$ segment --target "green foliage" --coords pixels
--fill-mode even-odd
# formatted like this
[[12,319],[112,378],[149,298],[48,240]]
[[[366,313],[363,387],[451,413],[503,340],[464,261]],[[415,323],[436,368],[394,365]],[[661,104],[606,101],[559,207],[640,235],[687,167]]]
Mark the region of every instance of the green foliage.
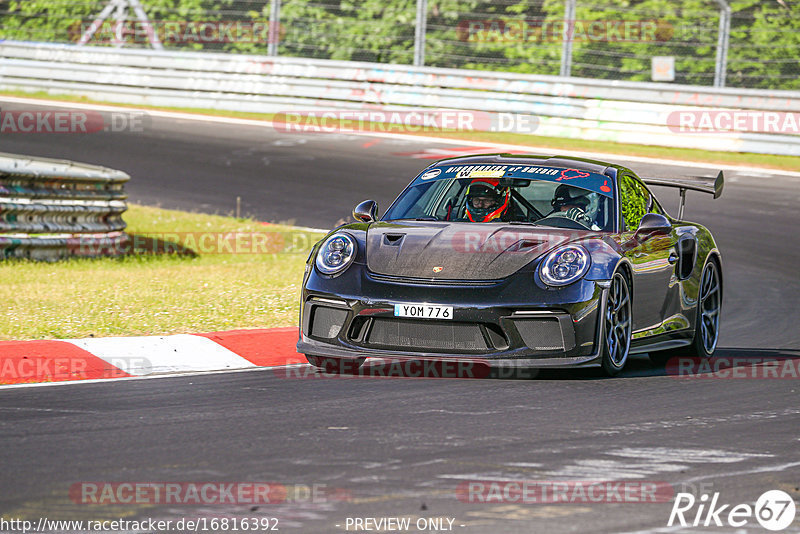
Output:
[[[413,46],[416,6],[416,0],[396,0],[389,2],[381,0],[340,1],[326,0],[311,2],[304,0],[288,0],[282,4],[281,17],[281,27],[285,33],[282,40],[281,52],[290,55],[336,59],[391,63],[410,63],[413,58]],[[268,12],[270,5],[266,5],[263,11]]]
[[[573,43],[572,76],[639,81],[650,81],[652,56],[675,56],[676,83],[711,85],[714,78],[720,9],[714,0],[578,0]],[[426,64],[432,66],[520,72],[558,75],[563,44],[556,24],[563,24],[565,0],[429,0],[426,39]],[[282,0],[279,55],[405,64],[413,60],[416,0]],[[800,18],[797,7],[786,8],[780,1],[729,0],[732,10],[730,46],[727,74],[727,86],[796,89],[800,87],[800,69],[797,58],[800,50]],[[0,38],[36,41],[75,42],[82,31],[107,2],[103,0],[0,0]],[[152,21],[238,21],[268,23],[271,0],[140,0]],[[168,46],[256,54],[267,53],[268,43],[265,38],[201,43],[164,43]],[[640,29],[640,36],[626,34],[624,38],[584,33],[592,22],[600,27],[627,24]]]
[[[77,42],[83,33],[102,10],[108,2],[104,0],[9,0],[6,9],[1,11],[0,36],[4,39],[14,39],[30,41],[65,42]],[[142,5],[151,21],[205,21],[216,19],[213,13],[230,4],[231,0],[142,0]],[[112,37],[112,25],[114,16],[108,18],[108,24],[101,27],[95,39],[99,43],[108,44]],[[191,48],[202,49],[202,43],[190,43]],[[128,38],[132,45],[133,38]]]
[[727,86],[793,89],[800,89],[800,71],[798,59],[798,50],[800,50],[800,17],[795,3],[791,9],[784,7],[777,2],[765,2],[758,0],[735,0],[730,3],[734,11],[731,36],[731,52],[729,58],[727,76]]
[[436,14],[438,5],[445,2],[434,2],[429,18],[427,51],[428,59],[427,64],[444,67],[456,67],[489,70],[501,70],[542,74],[558,74],[561,54],[561,41],[542,39],[536,34],[539,21],[560,19],[563,15],[563,2],[523,0],[506,4],[490,2],[447,2],[449,9],[438,9],[442,14]]

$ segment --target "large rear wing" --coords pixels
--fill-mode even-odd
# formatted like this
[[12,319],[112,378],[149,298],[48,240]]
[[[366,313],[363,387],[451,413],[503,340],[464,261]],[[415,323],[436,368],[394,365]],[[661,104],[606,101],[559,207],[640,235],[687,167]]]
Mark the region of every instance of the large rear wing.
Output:
[[712,194],[715,200],[721,196],[724,186],[724,178],[723,171],[720,170],[712,186],[698,183],[693,183],[666,179],[650,178],[643,179],[644,183],[649,185],[679,188],[680,192],[680,201],[678,219],[682,219],[683,217],[685,202],[685,194],[687,190],[697,191]]

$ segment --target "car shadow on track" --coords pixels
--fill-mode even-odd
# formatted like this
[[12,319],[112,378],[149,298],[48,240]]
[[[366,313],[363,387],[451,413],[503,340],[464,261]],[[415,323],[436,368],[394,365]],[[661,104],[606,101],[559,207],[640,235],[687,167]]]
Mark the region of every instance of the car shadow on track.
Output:
[[653,364],[646,355],[638,355],[630,359],[624,372],[617,376],[624,378],[662,376],[690,379],[728,378],[733,379],[751,378],[800,379],[800,350],[794,349],[733,348],[719,348],[711,358],[699,358],[688,355],[676,354],[663,365]]
[[[667,376],[683,379],[751,378],[774,379],[800,379],[800,349],[719,348],[712,358],[695,358],[678,354],[668,360],[665,365],[658,365],[652,362],[646,354],[631,356],[624,371],[615,377],[628,379]],[[524,380],[609,380],[600,368],[548,369],[510,368],[491,368],[482,360],[469,361],[417,360],[386,358],[368,360],[361,366],[348,366],[344,368],[323,370],[312,367],[307,370],[308,378],[361,378],[384,379],[389,378],[412,379],[463,379]]]

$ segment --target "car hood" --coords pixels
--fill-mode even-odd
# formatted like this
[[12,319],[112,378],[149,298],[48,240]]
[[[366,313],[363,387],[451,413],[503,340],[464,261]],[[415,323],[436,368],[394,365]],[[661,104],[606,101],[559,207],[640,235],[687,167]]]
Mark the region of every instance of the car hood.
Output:
[[366,261],[369,270],[380,275],[416,278],[452,280],[494,280],[508,277],[560,244],[592,235],[594,232],[555,229],[540,227],[487,224],[414,221],[375,222],[368,229],[366,239]]

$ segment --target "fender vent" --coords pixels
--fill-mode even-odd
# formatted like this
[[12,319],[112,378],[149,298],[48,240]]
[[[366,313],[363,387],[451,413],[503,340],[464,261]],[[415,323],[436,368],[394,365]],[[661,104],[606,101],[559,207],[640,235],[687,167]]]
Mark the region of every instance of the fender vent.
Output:
[[383,244],[389,246],[398,246],[401,244],[405,234],[384,234]]
[[683,280],[689,278],[691,275],[695,265],[696,247],[696,241],[692,238],[684,238],[679,240],[678,245],[679,262],[678,267],[678,271],[679,279]]

